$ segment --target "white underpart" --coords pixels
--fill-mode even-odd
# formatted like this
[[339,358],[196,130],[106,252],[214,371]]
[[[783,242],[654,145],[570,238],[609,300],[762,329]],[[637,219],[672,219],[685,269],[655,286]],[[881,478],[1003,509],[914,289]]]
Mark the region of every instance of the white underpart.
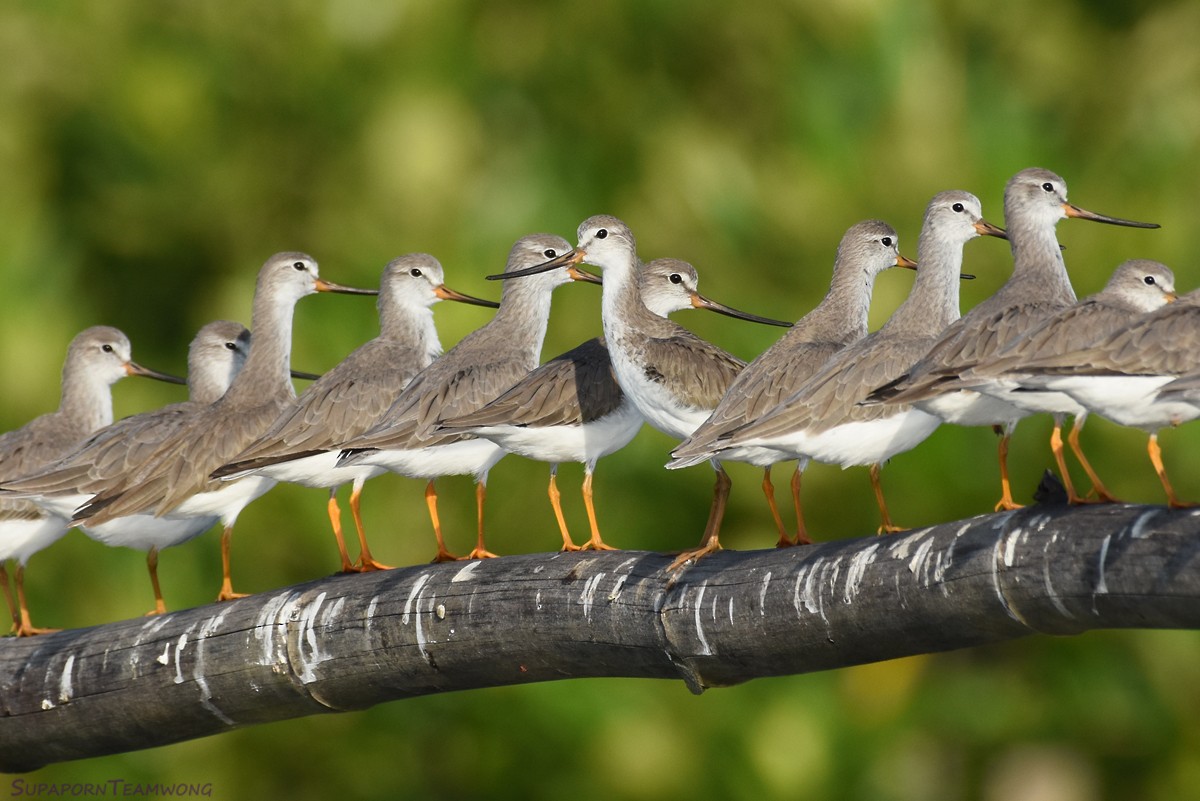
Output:
[[535,460],[555,463],[572,462],[591,463],[622,448],[630,442],[641,428],[643,417],[628,400],[615,411],[606,416],[583,425],[565,425],[534,427],[509,425],[488,426],[472,430],[476,435],[491,441],[506,451]]
[[882,463],[897,454],[910,450],[927,438],[942,422],[940,418],[915,409],[908,410],[875,420],[848,422],[817,433],[803,430],[764,440],[749,440],[741,445],[768,447],[788,454],[789,458],[802,458],[806,456],[821,462],[840,465],[844,467]]
[[1047,388],[1067,393],[1087,409],[1121,425],[1153,430],[1195,419],[1200,413],[1196,406],[1182,402],[1156,402],[1154,396],[1158,389],[1173,380],[1175,376],[1063,376],[1044,380]]
[[333,450],[321,453],[277,463],[232,476],[256,475],[316,489],[336,487],[359,480],[364,481],[382,474],[386,470],[381,467],[359,464],[335,467],[341,451]]
[[1001,425],[1015,422],[1028,415],[1029,413],[1003,400],[972,390],[958,390],[915,402],[915,406],[926,413],[935,415],[945,422],[965,426]]
[[15,559],[23,566],[33,554],[49,546],[64,536],[70,527],[68,519],[44,512],[40,517],[33,519],[8,520],[4,522],[3,537],[0,541],[0,562],[9,559]]
[[411,449],[384,449],[362,452],[353,466],[367,465],[380,467],[411,478],[432,479],[447,475],[483,475],[507,453],[501,447],[486,439],[468,439],[448,444],[428,446]]

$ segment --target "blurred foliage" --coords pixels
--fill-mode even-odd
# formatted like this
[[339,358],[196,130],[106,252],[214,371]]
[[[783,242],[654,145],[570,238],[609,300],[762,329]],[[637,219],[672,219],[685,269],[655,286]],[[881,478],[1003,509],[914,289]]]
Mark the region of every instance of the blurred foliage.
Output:
[[[614,212],[633,226],[645,258],[673,255],[696,263],[708,295],[763,315],[796,319],[821,298],[841,231],[867,216],[892,221],[911,256],[927,198],[947,187],[975,191],[990,219],[1002,224],[1002,185],[1020,167],[1047,166],[1067,178],[1077,205],[1164,225],[1154,233],[1064,221],[1058,232],[1079,294],[1096,291],[1123,258],[1154,257],[1174,266],[1182,291],[1200,279],[1189,245],[1200,197],[1200,5],[1184,0],[982,4],[929,0],[835,0],[826,3],[694,4],[657,0],[570,4],[335,0],[287,3],[9,2],[0,13],[0,257],[6,291],[0,298],[0,431],[54,407],[62,353],[72,334],[90,324],[113,323],[130,333],[139,362],[178,372],[193,331],[217,316],[247,321],[256,267],[277,249],[309,250],[333,281],[370,285],[391,256],[420,249],[439,256],[455,289],[487,297],[512,241],[535,230],[571,233],[586,215]],[[1129,631],[1004,646],[754,683],[691,698],[680,683],[581,681],[417,699],[357,713],[274,724],[168,748],[47,768],[28,780],[212,782],[218,797],[628,799],[1175,799],[1200,793],[1199,634]],[[672,442],[649,430],[597,470],[598,510],[610,543],[675,550],[695,543],[708,509],[711,474],[661,470]],[[73,534],[31,561],[28,592],[41,625],[82,626],[140,614],[151,604],[142,559]],[[883,474],[898,521],[929,524],[989,511],[998,491],[991,432],[945,427]],[[321,575],[336,565],[321,493],[282,486],[248,508],[237,525],[234,572],[242,590],[272,588]],[[492,471],[488,544],[501,553],[552,549],[558,538],[544,493],[546,467],[509,458]],[[388,475],[369,484],[363,503],[377,558],[400,565],[428,560],[432,546],[419,484]],[[372,305],[350,298],[306,298],[297,312],[294,363],[323,371],[376,331]],[[825,538],[871,533],[877,522],[864,471],[813,467],[804,486],[811,528]],[[1094,419],[1084,437],[1095,465],[1118,494],[1147,503],[1162,499],[1139,435]],[[169,605],[204,603],[217,587],[217,541],[211,533],[161,558]],[[735,490],[722,542],[737,548],[767,547],[775,538],[751,467],[732,465]],[[596,290],[567,286],[557,297],[545,354],[558,353],[599,331]],[[1011,257],[998,241],[968,245],[964,308],[991,294],[1006,278]],[[779,332],[694,313],[681,321],[747,359],[763,351]],[[1011,452],[1016,484],[1027,496],[1049,461],[1046,420],[1021,425]],[[475,523],[469,480],[442,481],[442,518],[453,548],[467,548]],[[1180,492],[1199,497],[1197,431],[1185,428],[1162,437]],[[114,389],[119,415],[179,399],[172,389],[131,380]],[[483,310],[447,304],[436,311],[447,347],[487,319]],[[871,320],[877,326],[906,294],[911,277],[890,273],[880,278]],[[563,490],[577,536],[586,527],[577,496]],[[564,466],[564,489],[580,471]]]

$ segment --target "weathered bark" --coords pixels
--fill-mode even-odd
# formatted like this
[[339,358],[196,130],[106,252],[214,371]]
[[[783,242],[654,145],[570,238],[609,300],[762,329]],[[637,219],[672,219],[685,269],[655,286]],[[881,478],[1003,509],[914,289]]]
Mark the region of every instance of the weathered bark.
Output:
[[436,692],[567,678],[614,676],[682,679],[695,691],[766,676],[813,671],[1007,640],[1036,632],[1070,635],[1097,628],[1200,628],[1200,537],[1197,513],[1138,506],[1098,506],[1082,508],[1040,507],[955,522],[906,533],[779,550],[718,553],[672,576],[664,571],[671,558],[646,552],[542,554],[328,578],[219,605],[22,640],[0,640],[0,770],[22,771],[61,761],[157,746],[242,726],[321,712],[361,709],[380,702]]

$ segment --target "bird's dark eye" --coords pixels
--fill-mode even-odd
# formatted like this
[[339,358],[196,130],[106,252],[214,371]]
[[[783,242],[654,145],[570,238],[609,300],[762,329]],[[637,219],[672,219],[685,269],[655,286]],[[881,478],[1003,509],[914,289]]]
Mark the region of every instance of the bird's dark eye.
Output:
[[410,275],[413,277],[419,277],[423,274],[419,268],[412,268],[410,271]]
[[893,242],[891,237],[885,237],[881,239],[881,243],[886,247],[892,247]]
[[679,284],[683,282],[683,279],[681,275],[677,273],[671,273],[669,277],[670,282],[674,284]]
[[601,239],[605,239],[608,235],[608,230],[601,228],[596,233],[596,238]]
[[298,271],[303,271],[307,268],[303,261],[298,261],[293,264],[294,269]]
[[237,346],[235,342],[228,341],[223,344],[226,348],[232,351],[237,351]]
[[951,206],[953,211],[959,213],[963,212],[965,207],[962,203],[955,203]]
[[1047,192],[1054,192],[1054,185],[1050,182],[1046,182],[1042,184],[1043,190]]
[[109,344],[103,344],[101,350],[106,353],[110,353],[114,352],[113,346]]
[[1153,276],[1145,276],[1144,279],[1145,284],[1150,285],[1154,285],[1156,282]]
[[555,249],[546,249],[543,253],[544,256],[550,259],[556,258],[557,254]]

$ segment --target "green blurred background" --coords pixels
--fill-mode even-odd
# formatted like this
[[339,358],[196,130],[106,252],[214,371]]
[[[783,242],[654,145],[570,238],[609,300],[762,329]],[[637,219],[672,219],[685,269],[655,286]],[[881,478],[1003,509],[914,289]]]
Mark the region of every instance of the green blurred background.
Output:
[[[1011,0],[1006,5],[902,0],[726,4],[639,0],[554,6],[537,2],[64,3],[7,3],[0,12],[0,342],[0,431],[55,407],[65,343],[85,325],[108,323],[128,331],[142,364],[181,372],[192,333],[211,318],[247,319],[256,269],[278,249],[308,250],[332,281],[372,286],[388,258],[415,250],[438,255],[454,288],[487,298],[513,240],[539,230],[570,238],[587,215],[612,212],[633,226],[644,258],[672,255],[695,263],[707,295],[762,315],[795,320],[822,297],[840,233],[867,216],[890,220],[911,256],[927,199],[948,187],[976,192],[989,219],[1001,225],[1003,182],[1021,167],[1046,166],[1068,179],[1072,202],[1095,211],[1162,223],[1153,233],[1066,220],[1058,229],[1078,294],[1096,292],[1119,260],[1148,256],[1171,264],[1184,291],[1200,282],[1192,246],[1200,200],[1200,3]],[[358,713],[290,721],[155,750],[44,768],[26,781],[212,782],[216,798],[342,798],[1175,799],[1200,795],[1200,636],[1189,632],[1127,632],[1049,639],[755,683],[692,697],[680,682],[578,681],[409,700]],[[709,507],[711,471],[663,471],[671,440],[649,429],[597,469],[599,516],[609,542],[626,548],[677,549],[695,544]],[[28,591],[37,624],[76,627],[139,615],[152,603],[140,555],[104,547],[75,532],[30,562]],[[897,522],[923,525],[987,512],[998,496],[993,436],[987,429],[943,429],[883,473]],[[337,566],[321,493],[282,485],[242,513],[235,539],[235,583],[247,592],[324,576]],[[488,544],[500,554],[553,549],[559,538],[545,496],[546,467],[509,458],[491,471]],[[434,552],[419,483],[388,475],[369,484],[363,505],[376,557],[396,565],[424,562]],[[377,331],[373,304],[362,299],[320,295],[299,304],[293,363],[321,372]],[[865,472],[813,466],[804,485],[810,526],[819,539],[870,535],[878,523]],[[1140,435],[1093,418],[1084,443],[1110,488],[1133,501],[1162,502]],[[171,608],[207,602],[218,585],[217,540],[212,533],[162,555],[161,576]],[[729,548],[766,548],[776,539],[752,467],[731,465],[735,488],[722,539]],[[554,355],[599,332],[598,290],[571,285],[558,291],[544,354]],[[694,312],[679,320],[745,359],[765,350],[779,331]],[[1004,282],[1012,260],[999,241],[967,245],[964,309]],[[1049,460],[1047,419],[1021,425],[1010,456],[1019,497],[1026,499]],[[469,479],[441,482],[443,523],[452,549],[468,549],[475,507]],[[1196,429],[1164,433],[1161,438],[1181,494],[1200,498]],[[181,399],[178,389],[130,380],[114,388],[118,416]],[[442,303],[436,313],[446,348],[489,317],[485,309]],[[902,301],[912,277],[897,270],[879,278],[871,317],[875,327]],[[560,484],[577,539],[586,530],[574,466],[563,466]]]

